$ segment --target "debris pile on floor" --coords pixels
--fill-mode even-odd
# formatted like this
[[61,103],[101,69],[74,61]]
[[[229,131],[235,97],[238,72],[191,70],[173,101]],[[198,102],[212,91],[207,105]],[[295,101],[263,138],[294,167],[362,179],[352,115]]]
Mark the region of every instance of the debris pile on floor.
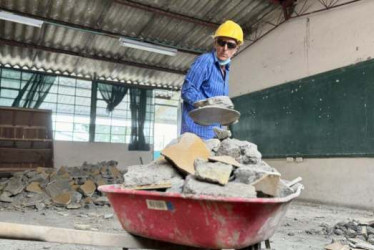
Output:
[[4,207],[20,208],[29,207],[34,207],[39,210],[53,206],[60,206],[72,209],[83,207],[88,208],[95,205],[104,205],[109,204],[107,198],[100,193],[97,189],[99,185],[123,183],[123,175],[117,168],[117,162],[112,161],[102,162],[96,164],[89,164],[85,163],[79,167],[62,167],[58,169],[40,167],[35,170],[30,170],[14,173],[11,178],[4,178],[0,179],[0,204]]
[[190,194],[206,195],[224,197],[254,198],[255,197],[285,197],[295,192],[298,188],[302,186],[299,182],[302,178],[299,178],[295,181],[289,182],[281,179],[280,173],[262,160],[262,155],[258,150],[256,145],[250,142],[230,138],[231,131],[215,128],[215,133],[217,138],[204,141],[194,134],[186,133],[170,144],[161,152],[162,157],[146,165],[129,166],[124,176],[123,188],[143,189]]
[[330,235],[334,235],[340,237],[344,237],[344,240],[333,240],[335,241],[324,248],[327,250],[348,250],[361,249],[374,250],[374,220],[363,222],[358,221],[354,220],[351,220],[347,222],[340,222],[332,227],[324,226],[324,230],[325,234]]

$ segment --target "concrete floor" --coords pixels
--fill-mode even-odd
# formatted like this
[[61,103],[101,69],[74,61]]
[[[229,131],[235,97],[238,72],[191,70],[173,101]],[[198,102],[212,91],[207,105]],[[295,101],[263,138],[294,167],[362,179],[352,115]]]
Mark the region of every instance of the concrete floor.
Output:
[[[374,211],[352,209],[340,207],[297,202],[293,202],[276,233],[271,239],[272,248],[278,250],[321,250],[326,244],[330,243],[333,237],[324,235],[321,230],[321,224],[325,223],[332,226],[341,221],[345,221],[349,219],[354,219],[358,220],[363,219],[374,218]],[[0,221],[58,227],[73,228],[75,223],[86,224],[103,232],[118,232],[122,231],[120,224],[114,216],[105,220],[104,215],[108,216],[113,213],[111,207],[101,207],[97,208],[73,210],[60,209],[56,210],[52,209],[39,212],[32,210],[27,210],[23,212],[17,211],[10,211],[3,209],[0,213]],[[41,249],[66,250],[75,249],[79,250],[110,249],[114,248],[70,245],[53,243],[30,242],[22,241],[0,240],[0,249],[14,250],[23,249]]]

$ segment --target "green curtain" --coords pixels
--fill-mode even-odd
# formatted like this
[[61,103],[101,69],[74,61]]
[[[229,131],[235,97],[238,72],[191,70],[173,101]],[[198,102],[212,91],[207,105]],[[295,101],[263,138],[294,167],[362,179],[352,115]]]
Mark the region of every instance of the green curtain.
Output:
[[33,108],[38,109],[42,103],[47,95],[55,80],[56,76],[45,75],[38,73],[33,73],[31,77],[20,91],[18,95],[15,99],[12,105],[14,107]]
[[98,84],[98,88],[104,100],[107,104],[107,108],[106,108],[108,112],[112,112],[117,105],[122,101],[126,94],[128,90],[128,88],[122,85],[107,84],[99,83]]
[[[151,130],[150,132],[151,126],[148,126],[146,132],[145,129],[145,123],[153,121],[150,119],[146,119],[146,116],[152,114],[150,109],[153,107],[152,103],[153,99],[152,90],[140,89],[130,88],[130,100],[131,122],[131,138],[128,150],[149,151],[150,149],[150,144],[149,142]],[[148,133],[145,135],[145,132]]]

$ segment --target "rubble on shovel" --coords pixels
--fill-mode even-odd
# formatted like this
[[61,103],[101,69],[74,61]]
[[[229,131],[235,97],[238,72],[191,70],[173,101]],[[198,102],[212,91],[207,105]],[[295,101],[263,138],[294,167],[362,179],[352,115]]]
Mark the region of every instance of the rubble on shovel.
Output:
[[226,197],[249,198],[262,197],[266,198],[277,197],[284,197],[293,193],[302,185],[298,183],[302,178],[289,182],[281,179],[280,173],[262,160],[262,155],[258,150],[256,145],[250,142],[231,139],[231,131],[214,128],[217,138],[204,141],[194,134],[186,133],[168,145],[161,153],[163,156],[157,160],[146,165],[130,166],[124,176],[123,188],[142,189],[181,193],[187,195],[207,195],[219,197]]
[[58,170],[51,168],[42,168],[40,167],[35,170],[30,170],[14,173],[12,177],[8,178],[2,178],[0,181],[0,205],[4,207],[20,209],[27,207],[33,207],[39,210],[56,206],[65,207],[71,209],[83,207],[89,208],[91,206],[109,204],[107,198],[100,193],[97,189],[98,186],[106,184],[116,184],[123,183],[123,175],[117,168],[117,162],[112,161],[102,162],[96,164],[89,164],[85,163],[80,167],[62,167]]

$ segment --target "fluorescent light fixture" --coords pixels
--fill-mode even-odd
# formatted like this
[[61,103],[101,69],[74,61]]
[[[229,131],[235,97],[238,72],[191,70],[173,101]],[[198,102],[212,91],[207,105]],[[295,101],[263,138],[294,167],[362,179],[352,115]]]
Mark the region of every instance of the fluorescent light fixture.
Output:
[[15,22],[32,26],[36,27],[41,28],[43,21],[35,19],[22,16],[14,14],[10,12],[2,11],[0,11],[0,19],[6,20],[8,21]]
[[138,41],[122,37],[119,40],[122,46],[138,49],[148,51],[157,53],[171,56],[175,56],[178,50],[176,49],[162,46],[156,45],[149,43]]

